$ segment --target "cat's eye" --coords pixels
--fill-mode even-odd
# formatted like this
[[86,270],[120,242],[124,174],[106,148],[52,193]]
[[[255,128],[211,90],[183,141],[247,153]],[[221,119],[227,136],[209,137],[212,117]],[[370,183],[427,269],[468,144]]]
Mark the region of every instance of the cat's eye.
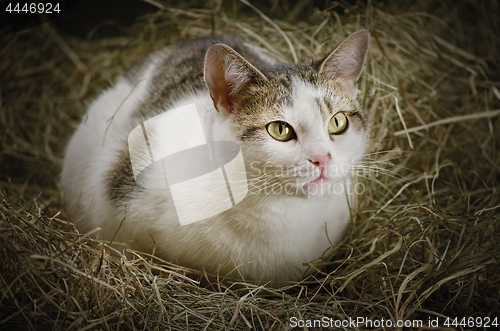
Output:
[[328,124],[328,129],[329,133],[334,134],[340,134],[344,132],[347,126],[347,118],[344,113],[340,112],[339,112],[332,116]]
[[272,122],[267,125],[267,130],[270,135],[275,139],[279,141],[287,141],[295,137],[295,133],[293,129],[288,123],[280,121],[274,121],[276,122]]

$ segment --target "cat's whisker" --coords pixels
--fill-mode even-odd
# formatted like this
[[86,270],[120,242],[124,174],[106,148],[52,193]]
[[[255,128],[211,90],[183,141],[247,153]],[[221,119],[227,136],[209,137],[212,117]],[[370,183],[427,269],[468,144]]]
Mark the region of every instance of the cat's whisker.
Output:
[[[386,169],[376,168],[371,168],[360,167],[355,169],[357,170],[353,173],[359,176],[363,174],[366,178],[375,178],[379,176],[380,175],[384,175],[394,179],[402,180],[403,176],[395,172]],[[365,173],[369,173],[370,174],[375,173],[375,175],[364,175]]]
[[403,169],[410,172],[415,172],[415,170],[409,168],[404,166],[399,165],[395,165],[394,163],[386,161],[362,161],[358,163],[361,165],[379,165],[379,164],[396,168]]
[[[363,178],[369,181],[377,184],[387,189],[388,190],[390,190],[379,178],[371,176],[369,176],[361,174],[357,174],[357,177]],[[401,178],[389,175],[386,175],[387,177],[395,179],[399,181],[403,178]]]
[[[411,169],[410,169],[403,167],[396,167],[391,164],[387,164],[381,163],[383,164],[373,163],[359,163],[359,164],[354,167],[356,168],[360,168],[360,167],[373,169],[378,170],[383,170],[392,172],[396,173],[402,169],[406,170],[410,172],[415,172]],[[393,170],[390,168],[396,168],[398,171]]]

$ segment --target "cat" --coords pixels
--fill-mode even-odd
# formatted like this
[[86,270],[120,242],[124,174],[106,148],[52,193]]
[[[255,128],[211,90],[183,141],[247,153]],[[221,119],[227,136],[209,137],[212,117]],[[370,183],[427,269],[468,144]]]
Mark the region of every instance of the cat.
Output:
[[[369,44],[369,31],[361,28],[352,34],[322,60],[298,64],[282,64],[255,47],[234,36],[216,36],[169,45],[147,56],[94,101],[67,145],[61,177],[61,184],[69,215],[75,222],[79,230],[109,241],[126,243],[132,248],[147,252],[184,266],[250,281],[296,281],[302,278],[308,268],[303,264],[321,257],[334,244],[339,242],[350,220],[349,200],[351,194],[348,190],[353,167],[363,155],[367,139],[368,125],[364,113],[356,99],[358,91],[356,85],[364,64]],[[246,172],[238,184],[249,187],[233,207],[194,223],[181,226],[170,190],[147,189],[164,179],[155,177],[159,173],[149,172],[139,184],[132,168],[129,134],[148,120],[194,103],[207,141],[228,142],[240,147]],[[211,199],[219,193],[209,187],[192,186],[192,191]],[[189,169],[199,163],[195,159],[179,167]],[[187,132],[193,129],[190,124],[175,128]],[[194,205],[187,209],[197,215],[198,208]],[[189,201],[189,192],[182,197]]]

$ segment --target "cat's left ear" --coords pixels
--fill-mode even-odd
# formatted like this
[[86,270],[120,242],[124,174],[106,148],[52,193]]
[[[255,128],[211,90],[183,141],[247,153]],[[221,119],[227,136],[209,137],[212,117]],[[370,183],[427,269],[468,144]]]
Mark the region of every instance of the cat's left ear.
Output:
[[230,113],[237,111],[238,105],[238,93],[253,79],[268,80],[263,74],[249,62],[229,46],[221,43],[211,46],[206,52],[204,64],[204,79],[215,106],[219,112],[223,111]]
[[353,89],[352,92],[355,94],[357,90],[355,86],[363,67],[368,50],[370,35],[368,29],[360,29],[349,36],[327,56],[324,60],[320,61],[318,70],[319,74],[328,80],[340,79],[346,83],[349,87]]

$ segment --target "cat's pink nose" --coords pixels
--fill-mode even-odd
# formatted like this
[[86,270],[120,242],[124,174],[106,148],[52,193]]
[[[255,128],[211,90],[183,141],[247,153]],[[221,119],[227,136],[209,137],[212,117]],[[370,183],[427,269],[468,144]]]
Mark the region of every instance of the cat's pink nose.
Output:
[[318,167],[322,170],[324,169],[326,165],[332,158],[330,153],[329,153],[325,155],[316,155],[312,157],[309,161]]

